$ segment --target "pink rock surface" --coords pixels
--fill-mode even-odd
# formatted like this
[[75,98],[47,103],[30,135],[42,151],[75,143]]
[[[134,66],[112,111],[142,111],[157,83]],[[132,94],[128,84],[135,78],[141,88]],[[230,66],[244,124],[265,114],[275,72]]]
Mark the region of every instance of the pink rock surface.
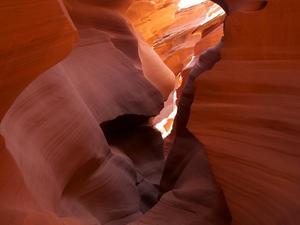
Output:
[[[43,210],[50,211],[62,217],[73,217],[78,218],[86,224],[114,222],[111,220],[131,220],[140,214],[138,190],[135,185],[135,178],[133,167],[128,157],[117,154],[110,150],[99,126],[101,122],[113,119],[119,115],[130,114],[154,115],[158,113],[163,103],[162,95],[144,77],[142,72],[138,54],[138,41],[131,32],[125,20],[116,14],[103,9],[101,15],[105,14],[106,18],[105,24],[100,22],[104,20],[97,20],[101,28],[80,24],[80,42],[67,58],[43,74],[30,85],[14,103],[1,122],[1,133],[5,140],[6,147],[14,159],[23,177],[26,188],[38,206]],[[124,40],[128,41],[132,48],[125,49],[116,44]]]
[[[1,225],[35,225],[39,224],[94,225],[99,224],[116,225],[129,223],[170,224],[169,217],[173,217],[174,224],[195,223],[203,221],[218,204],[210,205],[211,201],[218,203],[219,191],[211,177],[205,155],[197,153],[192,161],[188,156],[182,172],[178,173],[178,182],[174,183],[174,189],[161,192],[158,188],[164,162],[162,144],[162,138],[157,134],[148,133],[149,125],[140,128],[119,144],[109,143],[99,125],[125,115],[135,115],[148,117],[157,115],[163,106],[163,101],[174,87],[173,73],[165,66],[154,51],[137,36],[122,14],[128,2],[120,1],[115,2],[103,1],[95,5],[68,0],[68,6],[73,20],[78,29],[80,40],[69,55],[63,60],[49,69],[45,66],[45,72],[39,75],[40,70],[31,71],[30,81],[38,76],[19,96],[13,104],[5,114],[0,126],[1,138],[1,190],[0,217]],[[201,200],[208,196],[197,192],[202,190],[203,183],[213,199],[208,201],[207,207]],[[160,194],[163,194],[160,202],[143,217],[143,212],[157,202]],[[203,174],[189,174],[204,168]],[[13,85],[17,80],[6,78]],[[57,56],[56,61],[52,58],[51,65],[59,61]]]
[[[65,1],[80,35],[80,40],[71,52],[77,38],[77,33],[61,2],[53,1],[33,1],[17,0],[0,2],[1,33],[0,40],[1,117],[0,132],[0,224],[7,225],[98,225],[102,224],[113,225],[170,225],[229,224],[229,217],[219,184],[223,190],[235,225],[298,225],[300,204],[299,169],[299,113],[300,29],[295,18],[299,18],[299,2],[295,0],[280,1],[273,0],[261,11],[248,13],[265,7],[265,1],[254,0],[245,1],[240,5],[238,0],[214,1],[223,5],[230,14],[226,20],[224,46],[222,50],[222,60],[197,81],[197,89],[188,126],[193,132],[194,136],[185,128],[193,98],[193,91],[180,100],[177,121],[184,116],[184,121],[175,132],[168,159],[164,161],[162,149],[162,139],[148,124],[148,117],[157,115],[174,86],[174,76],[149,45],[137,33],[124,16],[129,5],[142,9],[158,10],[144,1],[103,0],[99,1]],[[125,115],[143,118],[138,127],[130,125],[130,132],[117,130],[121,134],[113,139],[98,126],[109,121],[113,123]],[[222,34],[222,25],[204,37],[193,49],[196,54],[215,44]],[[162,48],[162,55],[174,49],[175,43],[182,47],[186,46],[176,36],[181,28],[169,26],[171,34],[176,34],[169,48]],[[163,5],[168,9],[164,12],[174,11],[174,1],[165,0]],[[179,71],[185,63],[170,60]],[[193,54],[188,43],[189,53],[173,52],[183,57]],[[190,28],[184,38],[190,39]],[[141,14],[130,10],[132,16]]]

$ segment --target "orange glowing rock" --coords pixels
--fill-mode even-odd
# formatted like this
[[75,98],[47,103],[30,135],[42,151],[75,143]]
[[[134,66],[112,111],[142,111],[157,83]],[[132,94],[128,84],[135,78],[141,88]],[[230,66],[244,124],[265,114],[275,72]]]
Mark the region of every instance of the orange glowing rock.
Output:
[[187,4],[187,1],[181,1],[177,0],[169,1],[164,1],[134,1],[127,12],[129,18],[144,38],[149,43],[153,46],[156,52],[160,55],[162,59],[176,75],[181,72],[183,68],[189,61],[194,52],[194,47],[196,43],[220,25],[222,24],[224,17],[224,10],[219,6],[208,0],[203,0],[189,1],[188,5],[192,7],[184,8],[182,3]]
[[271,0],[264,10],[250,13],[236,12],[228,16],[225,23],[225,40],[222,52],[222,60],[209,72],[199,79],[197,84],[198,92],[193,107],[189,127],[205,145],[213,170],[225,193],[233,218],[234,224],[252,225],[299,224],[300,197],[300,172],[299,155],[300,109],[299,105],[300,87],[300,25],[294,20],[300,16],[300,2],[295,0],[282,1],[278,0]]

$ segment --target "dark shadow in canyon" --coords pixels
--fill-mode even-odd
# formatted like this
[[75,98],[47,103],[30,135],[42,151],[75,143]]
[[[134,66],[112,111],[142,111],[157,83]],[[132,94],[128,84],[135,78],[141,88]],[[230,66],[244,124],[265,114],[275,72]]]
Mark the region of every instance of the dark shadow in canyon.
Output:
[[104,122],[100,124],[101,129],[102,129],[108,143],[115,153],[116,152],[126,155],[130,159],[136,171],[136,182],[137,188],[140,194],[140,207],[142,212],[145,212],[152,208],[157,202],[160,196],[159,185],[164,164],[163,145],[163,140],[160,132],[154,128],[149,123],[149,117],[140,115],[127,114],[117,117],[116,119]]

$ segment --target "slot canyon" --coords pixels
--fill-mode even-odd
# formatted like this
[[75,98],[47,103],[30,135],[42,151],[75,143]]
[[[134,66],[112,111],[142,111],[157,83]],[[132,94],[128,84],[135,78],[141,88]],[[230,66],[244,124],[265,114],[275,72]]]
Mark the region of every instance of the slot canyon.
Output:
[[300,124],[300,2],[296,0],[66,0],[0,0],[0,216],[0,225],[300,225]]

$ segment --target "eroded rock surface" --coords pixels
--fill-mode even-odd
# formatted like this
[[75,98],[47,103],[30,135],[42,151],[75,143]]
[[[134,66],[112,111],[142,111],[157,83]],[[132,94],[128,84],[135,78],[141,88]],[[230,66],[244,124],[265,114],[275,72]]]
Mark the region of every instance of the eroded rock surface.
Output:
[[0,24],[1,28],[0,43],[0,80],[1,78],[0,87],[1,90],[0,95],[1,100],[0,119],[4,116],[5,113],[22,90],[42,72],[61,60],[70,52],[77,39],[77,34],[75,28],[66,11],[61,0],[57,1],[52,1],[48,0],[42,1],[36,1],[16,0],[18,1],[3,0],[0,4],[0,13],[1,17]]
[[[300,204],[299,167],[299,112],[300,30],[295,18],[299,18],[300,4],[295,0],[273,0],[266,6],[265,1],[247,1],[241,6],[238,0],[215,0],[231,13],[226,19],[224,44],[221,61],[196,82],[198,93],[183,91],[183,97],[179,102],[178,124],[174,132],[174,137],[168,159],[164,161],[161,136],[149,125],[149,117],[157,115],[163,107],[163,102],[174,88],[174,75],[146,42],[154,44],[155,49],[175,74],[181,71],[192,55],[197,55],[218,42],[223,33],[223,14],[204,24],[197,18],[218,12],[219,8],[210,2],[178,11],[178,1],[172,0],[152,1],[106,0],[96,1],[66,1],[81,40],[74,47],[78,34],[61,1],[1,1],[0,6],[1,39],[0,48],[1,107],[0,168],[0,225],[101,225],[121,225],[125,224],[170,225],[229,224],[230,218],[219,184],[224,192],[235,225],[298,225]],[[193,99],[192,114],[188,126],[194,134],[185,129]],[[262,8],[267,6],[261,12],[244,13]],[[127,123],[124,128],[120,124],[124,116]],[[214,65],[208,61],[209,66],[204,66],[205,71]],[[128,23],[127,15],[134,26]]]
[[[197,223],[204,221],[214,224],[225,224],[223,218],[213,216],[215,211],[225,204],[215,183],[209,169],[205,154],[193,148],[191,154],[197,155],[192,161],[189,154],[172,189],[160,190],[159,185],[164,164],[162,138],[148,123],[149,116],[157,115],[162,108],[163,102],[174,88],[174,76],[149,45],[139,37],[123,15],[131,1],[66,1],[73,21],[78,30],[80,40],[67,56],[76,37],[75,29],[66,14],[61,2],[34,1],[22,8],[7,1],[1,8],[5,13],[7,8],[16,10],[16,16],[24,20],[24,27],[29,31],[28,38],[15,39],[31,49],[20,60],[20,65],[36,58],[34,64],[28,65],[29,71],[25,76],[26,82],[20,79],[21,88],[14,89],[20,73],[9,76],[11,71],[15,69],[11,55],[19,47],[12,45],[4,54],[10,61],[3,62],[5,74],[0,76],[5,82],[3,88],[5,106],[0,128],[1,134],[1,185],[0,220],[2,225],[38,225],[42,224],[57,225],[90,225],[105,224],[109,225],[136,224],[170,224],[170,216],[172,224]],[[130,135],[111,143],[99,125],[125,115],[138,115],[144,118],[137,128],[129,124]],[[28,10],[27,6],[34,6],[33,14],[41,16],[34,21],[47,31],[52,27],[58,28],[45,33],[45,41],[35,34],[35,27],[29,26],[33,19],[17,11]],[[36,39],[43,42],[43,47],[51,50],[39,52],[41,47],[32,41]],[[45,14],[49,20],[44,21],[43,13],[46,9],[54,12],[53,22],[51,15]],[[11,88],[12,94],[6,99],[6,87]],[[56,17],[63,22],[62,27],[57,23],[52,24]],[[203,174],[195,174],[195,170],[204,168]],[[203,194],[197,193],[202,190],[201,183],[206,182]],[[26,86],[25,90],[19,96],[19,92]],[[207,196],[212,198],[202,203]],[[46,58],[35,57],[35,53]],[[37,70],[34,65],[39,65]],[[205,190],[209,190],[208,196]]]
[[227,17],[225,24],[225,40],[222,52],[222,59],[214,68],[198,81],[197,86],[198,90],[192,110],[192,115],[189,126],[193,132],[204,144],[215,174],[223,189],[233,217],[233,224],[241,224],[245,225],[256,224],[264,225],[279,224],[299,224],[300,201],[299,170],[299,132],[300,62],[299,52],[300,46],[300,27],[293,19],[299,16],[300,3],[294,0],[284,1],[274,0],[269,2],[265,9],[250,13],[237,12]]
[[[149,116],[157,114],[161,109],[163,102],[163,95],[152,84],[145,79],[142,69],[146,65],[141,63],[138,50],[138,40],[121,14],[107,9],[99,9],[100,17],[96,18],[97,25],[88,21],[94,16],[92,7],[91,11],[76,11],[74,19],[79,27],[80,41],[72,52],[67,58],[38,77],[16,100],[1,122],[1,134],[6,142],[1,145],[2,172],[1,184],[5,185],[0,193],[6,196],[1,203],[2,214],[1,219],[1,224],[36,224],[47,223],[52,224],[71,223],[95,224],[112,222],[117,223],[125,223],[132,220],[140,215],[139,197],[133,165],[128,157],[115,153],[109,147],[99,126],[101,122],[112,119],[123,114],[143,114]],[[28,79],[33,79],[41,71],[33,70]],[[90,15],[78,24],[77,18],[87,13]],[[164,65],[154,63],[160,72]],[[43,2],[36,6],[42,11]],[[13,84],[17,83],[10,77],[6,77]],[[172,78],[167,86],[172,89]],[[56,11],[62,12],[56,2]],[[11,65],[6,65],[8,69],[16,69]],[[58,63],[60,55],[54,57]],[[51,38],[48,47],[52,49]],[[30,54],[29,59],[34,59]],[[56,49],[59,53],[62,49]]]

